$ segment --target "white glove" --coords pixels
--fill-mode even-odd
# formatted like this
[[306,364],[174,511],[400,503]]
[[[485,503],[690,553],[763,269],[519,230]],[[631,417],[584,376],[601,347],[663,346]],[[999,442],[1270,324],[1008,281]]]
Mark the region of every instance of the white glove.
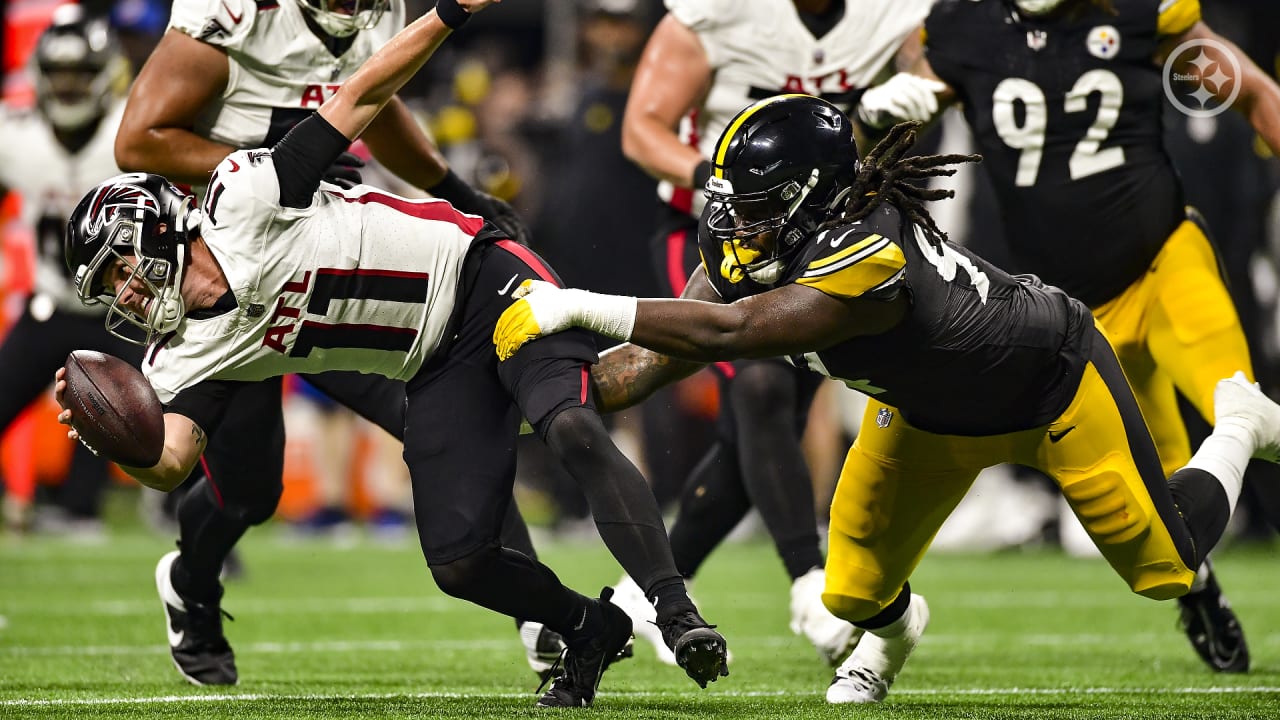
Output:
[[896,121],[914,121],[925,122],[933,118],[939,107],[937,94],[945,91],[948,86],[944,83],[901,71],[882,84],[868,89],[863,93],[857,110],[859,118],[870,127],[882,128]]

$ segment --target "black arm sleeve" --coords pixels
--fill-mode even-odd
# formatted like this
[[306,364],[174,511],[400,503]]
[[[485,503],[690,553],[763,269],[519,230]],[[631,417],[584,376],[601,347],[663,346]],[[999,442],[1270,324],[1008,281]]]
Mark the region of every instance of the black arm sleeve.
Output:
[[189,418],[208,435],[212,436],[220,424],[237,389],[246,384],[245,382],[224,380],[205,380],[178,393],[176,397],[164,407],[164,412],[180,414]]
[[317,113],[312,113],[287,133],[271,150],[280,188],[280,203],[281,207],[302,208],[309,206],[312,198],[327,170],[352,142]]

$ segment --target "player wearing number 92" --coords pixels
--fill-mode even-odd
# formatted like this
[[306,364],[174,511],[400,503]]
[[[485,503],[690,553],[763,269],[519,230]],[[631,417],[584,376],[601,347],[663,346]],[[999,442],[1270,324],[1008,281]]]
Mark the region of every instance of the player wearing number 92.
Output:
[[860,163],[848,119],[831,105],[809,96],[782,96],[750,106],[729,124],[717,145],[699,235],[704,264],[678,300],[619,298],[532,282],[499,321],[494,340],[501,358],[531,338],[572,326],[583,326],[631,343],[605,353],[592,372],[600,409],[606,413],[639,401],[654,389],[711,362],[746,357],[788,356],[872,396],[860,432],[842,468],[832,505],[824,603],[833,614],[868,629],[827,692],[832,702],[880,700],[920,636],[928,612],[906,583],[938,529],[983,468],[1007,461],[1038,468],[1053,478],[1109,563],[1134,592],[1158,600],[1188,593],[1198,566],[1219,539],[1238,497],[1244,468],[1251,455],[1280,461],[1280,407],[1238,373],[1217,383],[1215,431],[1167,483],[1153,442],[1112,348],[1084,304],[1030,276],[1011,276],[963,248],[951,245],[920,203],[950,194],[913,186],[910,180],[951,172],[945,165],[968,156],[906,157],[916,133],[912,124],[899,124]]
[[[434,579],[445,592],[521,620],[537,621],[562,635],[568,648],[563,670],[539,705],[590,705],[601,674],[631,637],[631,620],[606,598],[589,599],[563,586],[548,567],[500,545],[499,532],[511,499],[520,417],[527,418],[579,482],[599,523],[600,534],[619,562],[645,589],[669,644],[686,673],[703,685],[726,673],[726,641],[700,618],[674,565],[659,508],[643,477],[615,447],[586,390],[587,366],[596,360],[594,344],[586,332],[548,339],[500,367],[491,346],[492,329],[512,287],[527,278],[556,279],[537,256],[481,217],[460,213],[444,200],[408,200],[361,185],[348,190],[322,181],[325,171],[462,20],[494,0],[444,0],[375,53],[328,101],[271,148],[233,151],[216,167],[200,210],[162,176],[137,173],[115,177],[86,194],[69,219],[66,253],[81,300],[107,303],[110,327],[120,331],[132,326],[149,340],[144,372],[165,406],[165,439],[161,460],[151,468],[126,468],[138,481],[165,491],[180,483],[204,449],[206,434],[215,431],[233,385],[280,375],[335,370],[361,371],[406,381],[405,457],[411,476],[420,541]],[[61,403],[66,385],[60,370],[54,392]]]
[[[1246,337],[1220,272],[1217,254],[1197,213],[1184,207],[1182,187],[1163,142],[1166,93],[1197,87],[1178,78],[1198,78],[1211,108],[1232,100],[1274,151],[1280,151],[1280,88],[1245,55],[1201,21],[1199,0],[943,0],[933,6],[924,28],[925,55],[911,72],[944,81],[943,100],[960,100],[996,189],[1014,270],[1034,273],[1089,305],[1113,343],[1154,438],[1166,475],[1183,466],[1192,453],[1174,389],[1188,398],[1207,422],[1213,423],[1215,383],[1238,369],[1254,379]],[[1250,664],[1242,629],[1206,569],[1194,592],[1180,601],[1184,628],[1194,648],[1213,670],[1243,672]],[[1182,104],[1194,108],[1194,98],[1183,97]],[[1203,58],[1217,63],[1200,68]]]

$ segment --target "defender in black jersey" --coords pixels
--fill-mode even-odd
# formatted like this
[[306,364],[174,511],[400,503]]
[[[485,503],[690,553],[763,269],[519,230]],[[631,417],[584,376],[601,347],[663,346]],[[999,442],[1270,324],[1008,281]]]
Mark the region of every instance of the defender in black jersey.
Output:
[[[1088,304],[1109,336],[1143,412],[1167,475],[1183,466],[1192,453],[1176,394],[1182,392],[1210,424],[1214,417],[1214,389],[1219,379],[1237,370],[1254,379],[1246,339],[1223,279],[1217,254],[1197,213],[1184,205],[1181,185],[1163,142],[1162,114],[1176,83],[1196,82],[1204,93],[1200,101],[1234,102],[1273,148],[1280,148],[1280,89],[1244,55],[1202,23],[1198,0],[944,0],[934,6],[924,28],[926,57],[912,72],[944,80],[944,96],[960,101],[996,188],[1014,270],[1033,272]],[[1194,648],[1214,671],[1247,671],[1248,653],[1240,625],[1205,567],[1193,592],[1181,600],[1183,623]]]
[[1243,468],[1252,455],[1280,462],[1280,408],[1239,373],[1217,384],[1215,432],[1167,483],[1150,435],[1110,345],[1082,303],[1030,276],[1011,276],[947,240],[919,201],[950,196],[909,181],[947,173],[946,164],[969,156],[903,158],[915,139],[914,125],[900,124],[859,164],[848,119],[831,105],[810,96],[786,96],[753,104],[736,117],[719,139],[700,239],[703,267],[681,300],[635,300],[529,283],[499,322],[494,338],[501,358],[530,338],[571,326],[584,326],[632,343],[604,356],[593,373],[601,409],[609,411],[638,401],[657,386],[709,362],[727,358],[787,355],[872,396],[860,433],[847,458],[833,499],[825,604],[834,614],[867,630],[827,691],[829,702],[880,702],[928,623],[928,606],[911,592],[907,580],[945,519],[984,467],[1008,461],[1037,467],[1055,480],[1101,552],[1133,591],[1158,600],[1187,594],[1201,562],[1220,537],[1239,495]]

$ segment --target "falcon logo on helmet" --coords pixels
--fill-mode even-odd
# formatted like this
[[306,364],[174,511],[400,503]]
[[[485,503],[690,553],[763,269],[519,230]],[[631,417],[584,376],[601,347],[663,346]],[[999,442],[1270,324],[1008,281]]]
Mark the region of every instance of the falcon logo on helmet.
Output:
[[[157,335],[175,329],[186,312],[180,293],[188,243],[201,218],[191,199],[161,176],[142,172],[118,175],[98,185],[81,199],[69,218],[64,244],[65,260],[81,303],[87,305],[108,304],[106,328],[114,335],[135,344],[148,345]],[[139,284],[151,299],[142,314],[120,304],[116,288],[105,285],[106,270],[119,260],[127,277],[121,287]]]

